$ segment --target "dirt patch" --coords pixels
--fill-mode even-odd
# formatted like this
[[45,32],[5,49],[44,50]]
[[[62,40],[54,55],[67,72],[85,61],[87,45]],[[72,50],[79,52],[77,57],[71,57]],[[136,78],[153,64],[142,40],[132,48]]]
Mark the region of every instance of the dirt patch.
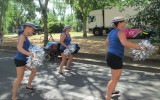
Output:
[[[92,34],[88,34],[88,37],[84,38],[83,36],[82,38],[82,33],[77,33],[73,32],[75,33],[71,33],[72,39],[72,43],[76,43],[80,45],[81,48],[80,51],[82,53],[94,54],[105,55],[106,51],[105,43],[106,37],[107,36],[93,36]],[[10,46],[15,47],[17,45],[17,41],[18,37],[16,36],[11,36],[9,37],[5,37],[4,42],[4,43],[0,44],[3,46]],[[40,35],[29,36],[30,41],[35,44],[39,44],[37,45],[43,46],[43,43],[40,43],[40,37],[44,36],[42,35],[44,34]],[[160,54],[159,56],[157,52],[158,50],[158,45],[157,47],[156,45],[155,50],[152,56],[150,57],[153,59],[160,59]],[[52,35],[55,41],[59,41],[60,35],[61,34],[54,34]],[[129,41],[136,43],[138,43],[143,39],[129,39]],[[130,50],[129,48],[125,48],[125,54],[126,56],[130,56]]]

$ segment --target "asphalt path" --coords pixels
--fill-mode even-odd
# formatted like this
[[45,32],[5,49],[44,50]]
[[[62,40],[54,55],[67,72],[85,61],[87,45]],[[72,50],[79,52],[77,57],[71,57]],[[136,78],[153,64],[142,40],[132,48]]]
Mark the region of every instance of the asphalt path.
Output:
[[[37,88],[36,92],[25,90],[25,88],[28,78],[30,71],[26,70],[24,78],[21,85],[19,89],[18,96],[20,100],[105,100],[105,94],[106,86],[108,82],[110,79],[110,69],[106,66],[101,64],[91,63],[84,62],[82,61],[86,59],[80,60],[82,59],[75,58],[75,62],[73,62],[71,71],[68,71],[64,69],[64,74],[63,76],[58,74],[59,67],[59,62],[50,61],[48,62],[45,61],[43,66],[38,67],[38,72],[33,82],[33,85]],[[160,92],[159,94],[160,86],[160,73],[157,73],[141,71],[126,69],[124,69],[123,72],[122,76],[118,85],[116,89],[120,91],[120,95],[117,95],[113,96],[113,100],[159,100],[160,98]],[[16,53],[0,52],[0,100],[10,100],[11,96],[12,85],[16,77],[16,71],[13,59]],[[89,62],[92,62],[91,58]]]

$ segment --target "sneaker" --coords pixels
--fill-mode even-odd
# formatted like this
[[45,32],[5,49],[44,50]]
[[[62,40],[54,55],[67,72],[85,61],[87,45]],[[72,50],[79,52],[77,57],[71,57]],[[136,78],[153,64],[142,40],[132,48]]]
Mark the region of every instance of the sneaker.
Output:
[[66,67],[66,68],[64,69],[69,70],[71,69]]
[[12,99],[11,97],[11,100],[21,100],[17,98]]
[[26,91],[27,90],[35,91],[37,89],[33,88],[26,87]]
[[59,72],[60,75],[63,75],[63,72]]
[[115,94],[119,94],[120,92],[121,91],[116,91],[112,93],[112,95]]

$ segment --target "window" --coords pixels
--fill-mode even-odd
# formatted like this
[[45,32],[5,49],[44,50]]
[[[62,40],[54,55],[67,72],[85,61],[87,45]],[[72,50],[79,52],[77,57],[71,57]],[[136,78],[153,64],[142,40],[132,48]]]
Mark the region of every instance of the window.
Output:
[[88,19],[89,24],[91,22],[92,22],[96,21],[96,17],[94,16],[89,16]]

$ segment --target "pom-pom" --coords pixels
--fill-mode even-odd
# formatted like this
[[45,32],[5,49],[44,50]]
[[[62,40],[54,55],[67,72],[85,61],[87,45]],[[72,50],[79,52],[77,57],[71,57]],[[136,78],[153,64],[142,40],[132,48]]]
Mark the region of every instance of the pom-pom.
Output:
[[27,62],[27,66],[33,68],[38,67],[43,64],[44,57],[44,53],[45,53],[42,47],[35,45],[31,45],[29,48],[29,52],[33,54],[33,56],[26,57],[28,58]]
[[139,61],[144,60],[145,60],[145,59],[150,57],[148,56],[151,56],[155,47],[149,42],[151,41],[146,40],[142,40],[139,44],[139,45],[144,46],[147,48],[135,49],[131,49],[131,52],[133,60],[136,61],[141,60]]
[[69,47],[69,49],[65,49],[64,52],[65,55],[67,56],[72,53],[77,53],[78,52],[80,48],[78,44],[71,44],[67,47]]

